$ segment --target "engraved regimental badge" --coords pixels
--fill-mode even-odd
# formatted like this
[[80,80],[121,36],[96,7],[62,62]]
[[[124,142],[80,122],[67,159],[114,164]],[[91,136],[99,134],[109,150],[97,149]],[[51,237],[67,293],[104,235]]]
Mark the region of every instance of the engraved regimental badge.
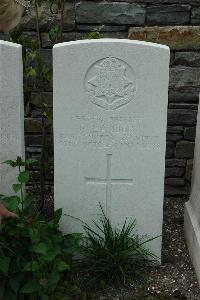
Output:
[[128,64],[121,60],[117,58],[112,57],[108,57],[98,61],[90,67],[86,75],[85,81],[85,85],[88,96],[92,103],[98,106],[107,110],[114,110],[119,108],[127,104],[133,100],[136,87],[136,81],[134,72]]

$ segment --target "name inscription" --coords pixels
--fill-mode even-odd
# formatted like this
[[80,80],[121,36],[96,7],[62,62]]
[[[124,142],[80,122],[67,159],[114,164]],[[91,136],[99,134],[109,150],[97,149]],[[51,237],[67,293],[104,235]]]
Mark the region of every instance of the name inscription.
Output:
[[143,118],[132,116],[110,116],[104,117],[97,115],[76,115],[71,121],[73,124],[73,128],[76,128],[71,133],[67,130],[59,135],[58,139],[58,143],[66,147],[75,147],[81,145],[85,147],[108,148],[112,147],[117,148],[125,147],[132,148],[156,149],[160,149],[160,137],[156,135],[150,135],[145,132],[145,126]]

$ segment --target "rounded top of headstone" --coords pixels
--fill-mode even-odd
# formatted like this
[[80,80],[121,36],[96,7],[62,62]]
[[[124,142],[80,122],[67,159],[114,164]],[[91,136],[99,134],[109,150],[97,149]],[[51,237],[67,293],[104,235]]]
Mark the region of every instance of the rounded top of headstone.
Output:
[[86,44],[111,43],[115,44],[113,43],[127,44],[141,46],[145,46],[157,48],[163,49],[169,51],[170,51],[170,48],[168,46],[160,44],[149,42],[136,40],[122,39],[103,38],[101,39],[94,39],[88,40],[90,39],[83,40],[79,40],[67,42],[55,44],[53,48],[55,49],[56,48],[73,45]]
[[23,47],[19,44],[15,43],[2,40],[0,40],[0,46],[4,46],[17,48],[21,48]]

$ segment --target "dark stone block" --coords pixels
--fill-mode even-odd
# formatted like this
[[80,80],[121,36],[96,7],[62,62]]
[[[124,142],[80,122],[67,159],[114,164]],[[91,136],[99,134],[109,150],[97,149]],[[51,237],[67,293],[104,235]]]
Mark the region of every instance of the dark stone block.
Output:
[[165,184],[167,185],[176,186],[184,186],[185,184],[185,178],[166,178],[165,180]]
[[180,177],[184,176],[185,170],[185,168],[175,167],[169,167],[165,169],[165,178],[172,177]]
[[181,141],[176,144],[175,155],[176,158],[193,158],[194,152],[194,142],[186,141]]
[[182,103],[169,103],[169,104],[168,108],[171,109],[181,109],[194,110],[198,110],[198,104],[194,104]]
[[165,185],[165,196],[181,196],[188,195],[190,192],[190,188],[185,186],[177,186]]
[[175,146],[174,142],[168,141],[167,140],[166,147],[166,158],[170,158],[173,157],[175,149]]
[[167,159],[165,162],[166,167],[176,167],[174,166],[179,167],[185,167],[186,165],[186,160],[184,159],[176,159],[172,158],[174,159]]
[[167,129],[168,134],[169,133],[174,133],[172,134],[176,133],[174,134],[181,133],[182,133],[184,128],[182,127],[184,126],[168,126]]
[[25,142],[26,146],[35,146],[33,147],[37,146],[41,146],[42,142],[42,135],[26,135],[25,138]]
[[168,125],[196,125],[197,117],[197,111],[191,110],[175,109],[169,109],[168,112]]
[[79,1],[76,5],[76,19],[77,23],[88,24],[123,24],[123,25],[127,24],[144,25],[145,23],[146,9],[142,6],[134,3],[118,2],[101,2],[83,1]]
[[179,141],[182,139],[182,135],[178,134],[167,133],[167,138],[166,136],[168,142],[169,141],[176,141],[174,142]]
[[183,66],[175,66],[177,67],[172,67],[170,70],[170,80],[169,85],[171,89],[181,89],[196,88],[200,88],[200,68],[195,67],[195,68]]
[[200,24],[200,7],[196,7],[192,9],[191,22],[193,24]]
[[175,90],[169,90],[169,102],[188,103],[198,103],[199,101],[199,90],[186,90],[188,91],[182,90],[179,91]]
[[192,51],[187,52],[176,52],[175,55],[174,63],[176,64],[188,66],[193,67],[200,67],[200,52],[194,51]]
[[186,24],[190,22],[190,11],[191,7],[188,5],[183,5],[175,4],[173,5],[165,5],[149,6],[147,9],[147,24],[150,25],[177,25]]
[[42,93],[36,92],[32,92],[31,95],[31,103],[35,105],[38,108],[42,108],[44,103],[49,107],[52,107],[53,105],[53,93],[51,92],[40,92]]
[[189,128],[185,128],[184,133],[184,138],[187,140],[193,141],[195,140],[196,132],[196,127],[187,127]]

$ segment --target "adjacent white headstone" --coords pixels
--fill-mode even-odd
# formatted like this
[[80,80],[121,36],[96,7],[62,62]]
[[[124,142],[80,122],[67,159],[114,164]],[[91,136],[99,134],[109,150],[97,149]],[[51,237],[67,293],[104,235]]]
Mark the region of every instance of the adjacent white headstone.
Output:
[[[145,42],[111,39],[102,39],[71,42],[55,45],[54,50],[54,119],[55,173],[55,204],[56,208],[62,207],[64,214],[62,221],[62,228],[69,232],[79,232],[82,226],[81,222],[66,215],[69,215],[87,222],[98,218],[100,211],[98,204],[101,203],[107,215],[111,220],[113,225],[123,224],[126,218],[130,219],[137,218],[139,232],[153,237],[162,235],[165,158],[169,64],[169,47]],[[151,248],[159,257],[161,252],[161,236],[152,242]]]
[[8,160],[15,160],[18,155],[24,157],[24,121],[23,98],[23,78],[22,55],[22,47],[19,45],[3,41],[0,40],[0,194],[10,194],[12,190],[12,184],[16,182],[16,174],[12,168],[2,164],[3,161]]
[[185,235],[188,247],[193,264],[195,268],[198,280],[200,285],[200,111],[198,114],[196,130],[195,151],[194,155],[193,172],[191,192],[190,200],[186,203],[185,208],[185,218],[184,223],[185,231]]

